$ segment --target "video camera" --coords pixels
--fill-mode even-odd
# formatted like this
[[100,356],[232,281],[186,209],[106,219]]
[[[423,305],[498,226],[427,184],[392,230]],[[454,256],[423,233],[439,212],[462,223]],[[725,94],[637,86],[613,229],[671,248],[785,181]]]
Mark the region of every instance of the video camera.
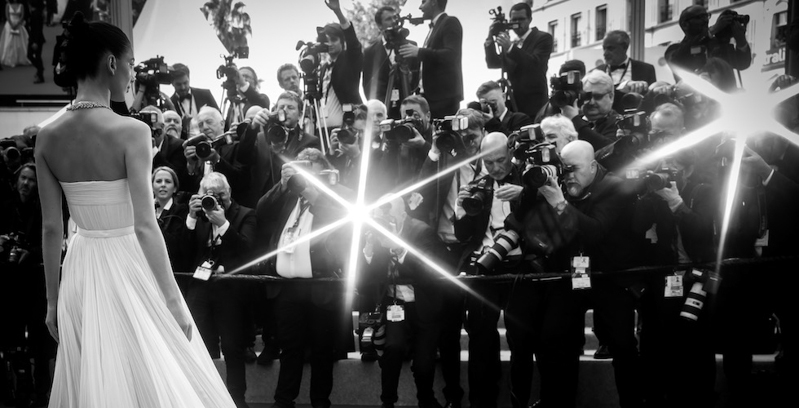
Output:
[[172,80],[172,75],[169,71],[168,66],[165,62],[163,56],[155,56],[157,57],[143,61],[138,65],[134,67],[136,81],[146,86],[148,90],[154,89],[158,90],[160,84],[171,84]]
[[469,117],[461,115],[447,116],[443,119],[434,119],[433,122],[436,130],[435,133],[436,138],[434,143],[440,152],[448,152],[454,157],[465,152],[466,148],[466,143],[459,132],[468,130]]
[[565,175],[573,170],[572,166],[567,166],[563,164],[556,150],[556,145],[546,142],[535,145],[523,144],[523,148],[517,148],[514,152],[514,157],[520,161],[524,161],[531,166],[523,173],[522,179],[525,186],[536,190],[546,184],[549,177],[553,177],[562,184],[562,180]]
[[320,54],[329,52],[329,47],[326,42],[327,38],[322,27],[317,27],[317,35],[316,42],[305,42],[301,40],[297,43],[295,50],[300,52],[299,63],[305,86],[304,92],[306,96],[316,100],[320,97],[318,71],[321,60]]
[[489,176],[484,176],[469,183],[469,192],[470,196],[463,199],[461,205],[467,215],[472,216],[478,215],[483,211],[490,208],[492,204],[493,186],[493,181]]
[[592,93],[583,91],[582,78],[579,71],[569,71],[557,76],[550,77],[550,85],[553,91],[549,101],[550,105],[560,108],[567,105],[573,105],[576,100],[583,102],[588,100],[592,97]]
[[422,131],[422,121],[413,117],[413,110],[406,110],[406,117],[402,119],[387,119],[380,122],[381,131],[385,134],[386,141],[400,143],[404,143],[413,138],[415,129],[421,133]]
[[386,41],[386,47],[395,51],[395,55],[399,58],[402,58],[399,53],[399,47],[408,43],[407,38],[409,34],[409,30],[403,27],[406,21],[414,25],[419,25],[424,22],[424,18],[415,18],[408,14],[408,16],[400,16],[396,25],[384,31],[384,37]]
[[233,139],[232,134],[235,133],[235,129],[210,139],[204,135],[200,135],[189,138],[185,143],[186,146],[196,146],[196,154],[199,159],[206,160],[211,154],[212,150],[218,149],[222,146],[233,143]]
[[489,12],[490,15],[494,16],[492,19],[494,22],[491,27],[491,35],[495,36],[499,34],[513,29],[517,29],[521,27],[521,23],[515,22],[509,22],[506,18],[501,6],[497,6],[496,9],[490,9]]
[[230,55],[221,55],[225,63],[219,66],[216,71],[216,75],[217,79],[221,79],[225,76],[226,80],[222,84],[223,89],[227,90],[227,98],[232,101],[239,101],[238,92],[236,81],[239,74],[238,68],[233,61],[236,58],[248,58],[249,54],[249,46],[241,46],[234,49]]

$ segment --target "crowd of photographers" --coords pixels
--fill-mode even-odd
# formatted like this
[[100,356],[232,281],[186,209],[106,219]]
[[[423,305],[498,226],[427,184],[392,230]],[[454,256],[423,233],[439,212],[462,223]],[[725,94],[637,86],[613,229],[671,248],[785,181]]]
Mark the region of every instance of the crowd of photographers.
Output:
[[[399,10],[384,6],[373,16],[383,36],[364,50],[336,0],[325,1],[339,21],[319,29],[317,43],[303,43],[299,66],[283,64],[276,75],[283,92],[274,101],[260,92],[255,69],[235,66],[232,55],[217,71],[228,92],[221,110],[208,90],[191,87],[189,67],[155,58],[138,67],[133,115],[152,126],[154,207],[175,271],[194,273],[178,280],[211,356],[224,355],[228,388],[238,406],[245,407],[245,363],[281,361],[274,406],[290,408],[299,394],[304,362],[311,357],[310,405],[329,408],[334,362],[354,349],[352,330],[358,330],[363,361],[380,361],[382,407],[394,407],[402,363],[410,354],[420,408],[442,407],[432,386],[437,355],[443,372],[445,407],[496,407],[501,385],[499,318],[504,314],[509,347],[512,406],[530,406],[534,363],[540,375],[539,407],[575,407],[586,310],[594,310],[594,331],[607,358],[612,358],[621,407],[712,407],[717,402],[715,353],[722,353],[731,406],[757,406],[752,379],[752,353],[780,320],[779,385],[784,392],[797,380],[796,308],[788,302],[796,277],[751,267],[716,270],[678,265],[716,262],[721,238],[724,258],[770,258],[794,255],[799,197],[799,150],[783,138],[763,132],[750,138],[743,154],[737,195],[725,202],[735,146],[734,134],[720,132],[650,161],[652,155],[720,118],[721,102],[707,98],[679,78],[656,78],[653,66],[628,57],[631,38],[623,31],[610,31],[603,42],[605,64],[589,69],[578,60],[567,61],[547,86],[546,74],[553,38],[533,26],[530,6],[522,2],[511,7],[508,18],[497,8],[484,46],[487,66],[501,69],[502,79],[483,83],[466,109],[459,109],[463,96],[461,65],[462,27],[456,17],[445,14],[446,0],[422,0],[420,19],[400,17]],[[56,348],[44,329],[39,209],[32,153],[36,129],[26,129],[25,135],[3,140],[1,245],[3,305],[3,317],[2,356],[16,372],[16,398],[40,404],[49,385],[45,371],[30,366],[45,367]],[[691,5],[679,17],[685,38],[665,52],[670,66],[692,72],[727,93],[740,92],[733,70],[748,68],[752,58],[744,32],[749,17],[725,11],[711,27],[706,9]],[[361,188],[367,202],[381,203],[369,214],[380,227],[367,228],[356,261],[349,258],[351,227],[343,221]],[[345,307],[346,279],[289,284],[306,278],[344,278],[350,261],[359,263],[355,308],[362,314],[356,329]],[[540,278],[454,284],[440,275],[534,274]],[[468,396],[464,395],[460,375],[460,328],[469,335]],[[784,127],[796,131],[799,120],[795,98],[779,105],[777,118]],[[415,24],[430,19],[430,32],[422,45],[407,40],[406,21]],[[285,278],[283,283],[262,284],[220,276],[229,271]],[[629,267],[674,265],[670,273],[612,273]],[[797,80],[782,75],[771,90],[785,89]],[[170,97],[159,92],[158,83],[172,83],[176,93]],[[258,358],[252,349],[258,331],[265,346]],[[123,102],[112,107],[121,114],[130,114]],[[726,236],[721,231],[725,214],[730,214]]]

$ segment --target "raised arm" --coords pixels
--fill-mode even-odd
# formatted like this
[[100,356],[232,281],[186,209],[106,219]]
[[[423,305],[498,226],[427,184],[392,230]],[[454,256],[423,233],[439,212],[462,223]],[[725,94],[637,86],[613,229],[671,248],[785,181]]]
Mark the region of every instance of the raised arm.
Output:
[[124,122],[124,126],[121,132],[125,134],[120,140],[125,141],[124,157],[133,208],[135,234],[155,278],[157,284],[166,300],[167,306],[186,335],[191,339],[191,332],[190,317],[187,310],[183,305],[182,296],[174,278],[167,252],[164,239],[157,222],[152,206],[153,191],[150,179],[151,169],[151,149],[150,130],[142,123],[131,119]]
[[49,138],[47,130],[42,128],[37,137],[38,141],[35,151],[35,160],[37,164],[37,182],[42,211],[42,245],[46,287],[47,305],[46,325],[54,339],[58,340],[57,315],[57,310],[59,290],[59,277],[62,245],[64,233],[62,213],[62,188],[48,166],[44,153],[47,148]]

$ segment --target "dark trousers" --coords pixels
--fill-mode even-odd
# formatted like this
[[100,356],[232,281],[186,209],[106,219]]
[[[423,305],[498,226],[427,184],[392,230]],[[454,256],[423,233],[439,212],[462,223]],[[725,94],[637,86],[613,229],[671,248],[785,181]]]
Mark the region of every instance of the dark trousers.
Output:
[[[398,399],[397,390],[404,357],[410,346],[413,350],[412,370],[417,390],[417,398],[420,404],[427,404],[435,399],[433,388],[435,369],[436,346],[439,339],[439,322],[435,313],[419,310],[415,302],[401,304],[405,310],[405,320],[398,322],[386,321],[386,340],[383,354],[380,359],[382,392],[380,398],[383,403],[395,403]],[[394,303],[392,298],[385,297],[383,310],[385,314],[386,306]]]
[[330,407],[331,403],[329,398],[333,385],[333,369],[335,344],[339,331],[336,327],[341,327],[341,312],[342,306],[339,298],[322,305],[314,304],[312,284],[297,284],[285,283],[274,300],[278,343],[282,351],[280,357],[280,368],[277,386],[275,392],[275,406],[283,408],[290,408],[295,405],[294,401],[299,394],[305,360],[305,351],[308,346],[311,351],[310,363],[311,367],[310,398],[312,407]]
[[256,288],[249,282],[241,280],[213,278],[207,282],[199,281],[192,282],[188,293],[187,302],[195,321],[197,328],[205,343],[212,358],[219,358],[220,347],[219,342],[221,337],[221,351],[224,355],[226,370],[226,384],[229,392],[234,399],[243,400],[246,390],[245,364],[244,353],[250,339],[251,316],[249,312],[252,298]]
[[27,56],[28,58],[36,69],[38,74],[43,74],[43,62],[41,56],[42,52],[41,47],[42,49],[43,44],[34,42],[29,42]]
[[514,95],[517,106],[517,112],[526,113],[531,119],[535,118],[538,112],[548,101],[547,95],[545,92],[539,93],[521,93],[514,89]]
[[511,395],[513,407],[527,407],[529,403],[533,373],[533,356],[535,356],[541,377],[541,401],[545,406],[562,407],[573,407],[575,403],[579,363],[579,348],[583,333],[582,317],[579,299],[580,295],[572,290],[570,280],[563,279],[554,281],[534,282],[517,282],[511,293],[506,311],[506,321],[508,340],[511,351]]
[[451,99],[437,100],[429,99],[426,94],[425,97],[429,103],[431,118],[442,118],[449,115],[454,115],[458,111],[460,104],[460,100],[456,99]]
[[[716,364],[711,334],[708,308],[704,308],[697,322],[680,317],[680,313],[686,297],[665,297],[665,276],[657,276],[649,280],[645,294],[641,301],[642,330],[640,336],[640,352],[645,381],[645,392],[648,405],[655,407],[713,407],[715,402],[714,392]],[[693,281],[687,277],[684,282],[684,295],[690,291]],[[708,295],[707,302],[713,302],[712,296]]]
[[[460,349],[461,331],[465,317],[465,302],[463,290],[454,284],[446,283],[440,286],[442,299],[440,317],[440,330],[438,347],[440,364],[445,385],[443,391],[446,401],[459,405],[463,397],[464,392],[460,384]],[[442,258],[446,269],[457,275],[458,262],[460,257],[460,246],[454,245]]]
[[613,358],[613,363],[616,385],[621,408],[640,406],[643,402],[640,361],[635,334],[635,312],[636,300],[632,293],[625,287],[617,283],[611,278],[592,279],[592,288],[584,293],[588,301],[593,307],[596,332],[601,343],[606,345]]
[[470,405],[474,407],[496,407],[499,390],[499,384],[501,376],[500,343],[500,338],[497,326],[501,312],[506,303],[509,286],[503,283],[495,283],[485,282],[471,287],[482,299],[470,294],[466,298],[467,310],[466,330],[469,336],[469,358],[468,367],[469,397]]

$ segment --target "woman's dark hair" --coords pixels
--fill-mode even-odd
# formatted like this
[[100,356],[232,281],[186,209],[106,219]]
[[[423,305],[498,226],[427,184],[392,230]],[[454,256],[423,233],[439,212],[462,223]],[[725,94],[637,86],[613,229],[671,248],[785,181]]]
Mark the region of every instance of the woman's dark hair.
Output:
[[131,48],[130,41],[123,31],[114,25],[101,21],[87,22],[81,12],[77,12],[69,23],[64,28],[64,32],[59,40],[61,43],[59,48],[60,52],[59,65],[56,69],[56,83],[60,86],[75,86],[78,80],[96,76],[98,71],[98,63],[108,51],[118,58]]

